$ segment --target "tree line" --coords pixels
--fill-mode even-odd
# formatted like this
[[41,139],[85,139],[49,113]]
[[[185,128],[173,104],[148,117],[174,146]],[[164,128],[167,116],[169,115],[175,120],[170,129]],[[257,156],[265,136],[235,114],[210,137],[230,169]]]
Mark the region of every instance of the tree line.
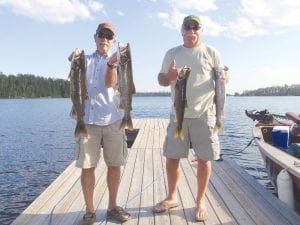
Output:
[[[70,98],[70,82],[64,79],[60,79],[46,78],[29,74],[6,75],[0,72],[0,98],[41,98],[45,97],[62,98]],[[271,87],[261,88],[253,90],[244,90],[241,94],[237,93],[233,94],[236,96],[300,96],[300,84],[296,84],[292,85],[276,86]],[[143,96],[168,96],[171,94],[168,92],[152,92],[148,93],[139,93],[135,94],[136,97]]]
[[[0,98],[42,98],[46,97],[61,98],[70,98],[70,83],[68,80],[47,78],[42,77],[29,74],[25,74],[9,75],[7,76],[0,72]],[[134,95],[135,97],[152,96],[170,96],[170,92],[139,92]]]
[[275,86],[263,88],[261,88],[253,90],[246,90],[241,93],[243,94],[235,93],[235,96],[300,96],[300,84],[292,84],[294,85]]
[[29,74],[25,74],[9,75],[7,76],[0,72],[0,98],[41,98],[45,97],[62,98],[66,98],[70,96],[70,83],[68,80],[47,78],[42,77]]

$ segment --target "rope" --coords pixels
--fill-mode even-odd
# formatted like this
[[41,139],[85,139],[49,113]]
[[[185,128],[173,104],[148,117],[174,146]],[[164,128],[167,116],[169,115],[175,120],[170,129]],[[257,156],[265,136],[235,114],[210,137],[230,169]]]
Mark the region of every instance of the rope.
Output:
[[246,146],[246,147],[241,150],[237,152],[231,153],[229,153],[225,154],[227,153],[220,154],[220,158],[222,158],[222,155],[236,155],[241,153],[245,151],[252,143],[255,139],[261,140],[260,139],[262,138],[258,137],[253,137]]
[[48,225],[52,225],[53,221],[52,222],[53,213],[57,205],[69,194],[72,188],[73,188],[80,178],[80,175],[75,181],[68,191],[66,192],[64,196],[62,196],[62,197],[55,205],[52,209],[51,211],[49,220]]

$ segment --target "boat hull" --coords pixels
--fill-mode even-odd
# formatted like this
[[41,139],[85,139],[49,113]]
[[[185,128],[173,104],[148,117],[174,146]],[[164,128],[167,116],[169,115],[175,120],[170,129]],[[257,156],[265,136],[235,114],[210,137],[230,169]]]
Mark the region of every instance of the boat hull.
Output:
[[271,145],[271,139],[272,137],[269,131],[273,130],[271,126],[256,126],[253,130],[253,136],[260,139],[256,139],[256,143],[259,149],[265,164],[266,170],[271,181],[277,189],[277,177],[281,170],[286,169],[292,178],[294,194],[294,199],[295,211],[300,212],[300,167],[295,165],[300,164],[300,160],[288,154],[286,150],[277,148]]

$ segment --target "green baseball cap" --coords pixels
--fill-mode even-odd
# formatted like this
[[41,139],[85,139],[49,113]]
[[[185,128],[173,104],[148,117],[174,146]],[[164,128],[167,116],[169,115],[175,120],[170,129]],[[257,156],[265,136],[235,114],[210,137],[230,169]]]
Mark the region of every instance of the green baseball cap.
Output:
[[201,21],[199,17],[194,15],[188,15],[190,16],[186,16],[183,21],[182,26],[182,27],[186,26],[187,22],[191,20],[195,21],[201,28],[202,24]]

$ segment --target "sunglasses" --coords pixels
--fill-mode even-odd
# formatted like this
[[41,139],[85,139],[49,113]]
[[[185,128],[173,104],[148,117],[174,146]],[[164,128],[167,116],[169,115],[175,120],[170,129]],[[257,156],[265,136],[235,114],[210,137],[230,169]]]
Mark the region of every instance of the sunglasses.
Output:
[[100,31],[100,32],[97,33],[97,37],[100,38],[104,38],[108,40],[113,40],[114,39],[114,35],[110,33]]
[[196,31],[200,30],[202,28],[199,26],[190,26],[186,25],[182,28],[187,31],[191,30]]

